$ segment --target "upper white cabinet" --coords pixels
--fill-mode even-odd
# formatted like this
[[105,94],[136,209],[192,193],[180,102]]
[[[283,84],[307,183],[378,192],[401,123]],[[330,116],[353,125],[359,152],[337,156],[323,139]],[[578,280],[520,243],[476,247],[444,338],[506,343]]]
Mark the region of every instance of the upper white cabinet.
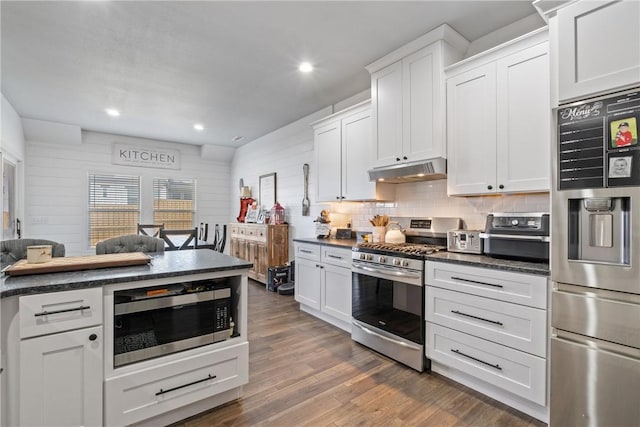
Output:
[[447,111],[448,195],[469,195],[550,191],[550,98],[547,31],[543,29],[464,61],[447,69]]
[[560,103],[630,87],[640,83],[640,49],[637,44],[640,39],[640,2],[636,0],[623,0],[619,1],[579,1],[557,10],[557,21],[557,47],[558,97]]
[[365,101],[314,123],[314,137],[317,178],[317,201],[322,202],[349,200],[393,200],[393,187],[389,185],[379,184],[370,181],[367,173],[371,166],[372,154],[373,149],[371,135],[372,126],[370,101]]
[[444,108],[445,102],[444,67],[460,59],[468,46],[468,41],[461,36],[450,27],[445,24],[389,54],[366,67],[371,74],[372,88],[372,104],[374,156],[372,166],[377,167],[416,161],[446,155],[446,144],[444,132],[445,124]]

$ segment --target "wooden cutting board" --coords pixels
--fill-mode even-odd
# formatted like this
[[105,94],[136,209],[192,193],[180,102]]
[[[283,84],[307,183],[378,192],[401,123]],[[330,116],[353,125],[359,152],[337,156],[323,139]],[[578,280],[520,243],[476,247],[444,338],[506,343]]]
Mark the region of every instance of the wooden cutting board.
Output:
[[151,258],[147,255],[141,252],[125,253],[68,257],[62,257],[52,258],[49,262],[34,264],[29,264],[26,259],[21,260],[8,267],[2,271],[6,274],[12,276],[75,271],[104,268],[140,265],[147,264]]

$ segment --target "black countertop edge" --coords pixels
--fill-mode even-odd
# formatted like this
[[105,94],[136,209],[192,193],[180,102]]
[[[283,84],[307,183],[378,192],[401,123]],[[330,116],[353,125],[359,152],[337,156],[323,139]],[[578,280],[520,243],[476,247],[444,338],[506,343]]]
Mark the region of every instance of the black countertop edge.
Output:
[[507,271],[538,275],[549,276],[550,272],[548,263],[529,262],[505,259],[495,258],[484,255],[470,254],[447,252],[439,252],[427,256],[425,260],[444,262],[486,268]]
[[199,249],[191,251],[173,251],[162,254],[150,254],[152,259],[150,264],[135,266],[110,268],[18,276],[3,276],[0,282],[0,299],[14,296],[39,294],[105,286],[112,284],[132,282],[215,272],[247,269],[253,266],[252,263],[236,258],[209,250]]
[[312,237],[310,238],[294,238],[294,242],[315,244],[329,246],[345,248],[351,249],[352,247],[357,246],[356,239],[345,239],[323,238],[316,238]]

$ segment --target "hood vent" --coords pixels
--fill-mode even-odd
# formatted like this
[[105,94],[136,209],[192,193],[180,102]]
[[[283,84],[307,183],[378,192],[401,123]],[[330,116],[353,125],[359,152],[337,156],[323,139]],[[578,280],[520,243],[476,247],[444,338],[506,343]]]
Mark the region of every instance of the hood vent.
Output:
[[401,183],[418,181],[435,180],[446,178],[446,159],[439,157],[422,161],[389,166],[385,167],[375,168],[368,171],[370,181],[376,181],[388,183]]

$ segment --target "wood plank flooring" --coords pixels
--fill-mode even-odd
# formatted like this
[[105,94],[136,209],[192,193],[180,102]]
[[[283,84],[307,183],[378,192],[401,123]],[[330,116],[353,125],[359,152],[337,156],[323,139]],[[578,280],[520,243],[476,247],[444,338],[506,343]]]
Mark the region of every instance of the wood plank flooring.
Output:
[[242,426],[478,426],[541,427],[545,424],[483,395],[436,374],[419,373],[372,351],[352,341],[350,335],[301,311],[292,296],[283,296],[267,291],[263,285],[250,280],[248,296],[248,336],[250,344],[249,383],[245,386],[242,398],[175,424],[174,427]]

